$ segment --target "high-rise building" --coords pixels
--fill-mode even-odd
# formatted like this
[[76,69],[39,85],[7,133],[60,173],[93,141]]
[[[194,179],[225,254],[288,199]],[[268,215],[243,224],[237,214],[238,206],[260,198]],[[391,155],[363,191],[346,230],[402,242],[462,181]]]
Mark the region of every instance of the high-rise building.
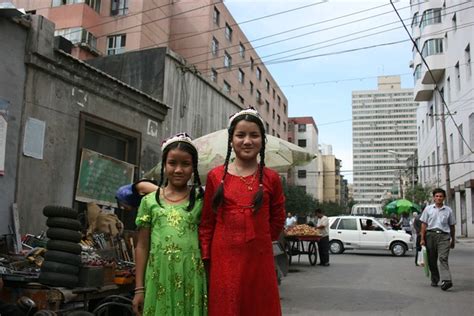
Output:
[[72,55],[81,59],[85,59],[156,47],[168,47],[173,51],[184,57],[189,65],[187,69],[199,73],[213,83],[243,108],[253,106],[260,112],[266,123],[267,133],[287,140],[288,102],[282,91],[225,5],[222,0],[204,0],[182,1],[156,0],[152,1],[137,0],[12,0],[16,7],[26,9],[29,13],[43,15],[56,24],[56,35],[61,35],[74,43]]
[[340,173],[341,165],[341,160],[336,158],[334,155],[321,155],[323,167],[323,197],[322,201],[327,202],[332,202],[336,203],[341,204],[343,195],[342,188],[342,182],[343,178]]
[[317,155],[317,158],[313,160],[305,166],[294,167],[290,172],[288,178],[289,184],[295,185],[304,188],[305,191],[316,199],[322,202],[323,192],[323,178],[320,174],[322,167],[322,163],[320,155],[318,153],[318,135],[319,137],[318,129],[314,120],[313,117],[290,117],[288,120],[288,141],[306,149],[310,153]]
[[355,202],[370,203],[380,203],[387,192],[391,192],[401,197],[403,193],[402,175],[406,165],[406,159],[414,153],[417,145],[416,130],[416,109],[417,105],[413,100],[413,90],[401,88],[400,76],[384,76],[378,78],[378,90],[353,91],[352,96],[353,142],[354,198]]
[[[411,63],[413,67],[415,101],[420,102],[417,113],[419,183],[427,186],[447,188],[446,165],[449,166],[450,189],[448,193],[450,200],[449,204],[455,211],[457,222],[456,233],[466,236],[474,236],[474,163],[474,109],[473,105],[474,93],[473,68],[471,56],[471,44],[474,44],[474,27],[472,23],[474,12],[471,1],[454,0],[450,1],[433,0],[429,1],[411,1],[412,21],[412,35],[422,55],[413,47],[413,59]],[[428,67],[424,63],[421,56],[425,59]]]

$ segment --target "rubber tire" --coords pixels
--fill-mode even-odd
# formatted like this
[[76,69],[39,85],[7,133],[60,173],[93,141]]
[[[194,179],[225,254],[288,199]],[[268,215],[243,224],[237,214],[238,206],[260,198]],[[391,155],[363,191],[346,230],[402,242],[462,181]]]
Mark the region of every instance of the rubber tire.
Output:
[[58,315],[54,312],[49,310],[40,310],[33,315],[35,316],[56,316]]
[[42,265],[41,268],[41,272],[48,272],[61,273],[71,275],[75,275],[77,276],[79,272],[79,267],[77,266],[61,263],[50,261],[45,260]]
[[69,265],[77,266],[77,267],[81,266],[81,256],[79,255],[74,254],[62,251],[48,250],[45,254],[44,258],[46,261],[50,261],[68,264]]
[[68,242],[70,241],[54,240],[48,240],[46,247],[48,250],[52,250],[61,251],[77,255],[81,254],[82,248],[78,243]]
[[72,230],[60,228],[49,228],[46,234],[48,238],[53,239],[67,241],[77,243],[82,239],[82,235],[80,232]]
[[64,217],[73,219],[77,219],[78,217],[78,213],[74,210],[73,209],[68,207],[50,205],[43,208],[43,214],[47,217]]
[[[407,250],[407,248],[404,243],[398,241],[391,243],[390,249],[393,256],[400,257],[404,256]],[[397,254],[394,250],[394,248],[397,246],[401,246],[403,248],[403,252],[401,254]]]
[[316,265],[317,259],[317,250],[316,246],[314,242],[312,242],[309,244],[308,251],[308,257],[309,261],[312,266]]
[[[331,240],[329,244],[329,249],[332,254],[342,254],[344,251],[345,250],[343,245],[340,241],[336,240]],[[332,244],[338,244],[339,246],[337,251],[333,250]]]
[[74,275],[70,275],[61,273],[47,272],[41,272],[39,278],[38,282],[44,284],[52,286],[62,287],[73,288],[77,285],[79,280],[78,276]]
[[46,222],[46,225],[51,228],[61,228],[68,229],[76,231],[78,231],[82,230],[82,226],[79,220],[63,217],[49,217]]

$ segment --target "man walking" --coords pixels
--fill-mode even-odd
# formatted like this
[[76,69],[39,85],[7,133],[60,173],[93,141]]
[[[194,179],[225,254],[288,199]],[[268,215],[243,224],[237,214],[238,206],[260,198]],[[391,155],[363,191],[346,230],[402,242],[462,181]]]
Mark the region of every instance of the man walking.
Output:
[[329,221],[328,217],[324,215],[324,212],[320,209],[316,209],[315,214],[318,219],[317,221],[316,228],[321,232],[321,238],[318,242],[318,249],[320,260],[319,265],[324,266],[329,266]]
[[[452,209],[444,204],[446,193],[443,189],[438,188],[433,190],[434,204],[427,206],[420,217],[421,224],[421,235],[420,246],[426,245],[428,257],[428,263],[431,274],[431,286],[437,287],[440,280],[440,273],[442,282],[441,288],[444,292],[453,286],[448,262],[449,250],[455,248],[455,227],[456,221]],[[438,271],[438,258],[440,263],[440,268]]]

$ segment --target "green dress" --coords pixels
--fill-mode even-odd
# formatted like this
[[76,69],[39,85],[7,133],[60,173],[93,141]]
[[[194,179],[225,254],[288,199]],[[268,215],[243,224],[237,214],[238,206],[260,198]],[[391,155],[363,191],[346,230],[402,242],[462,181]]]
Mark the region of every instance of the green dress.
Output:
[[205,272],[201,257],[198,239],[198,226],[201,214],[202,204],[202,199],[196,200],[194,208],[190,211],[186,210],[188,202],[176,205],[171,205],[160,199],[161,206],[155,201],[156,192],[149,194],[143,198],[139,208],[136,223],[139,228],[144,227],[150,227],[150,247],[144,282],[146,289],[143,316],[154,315],[173,315],[207,315],[207,286]]

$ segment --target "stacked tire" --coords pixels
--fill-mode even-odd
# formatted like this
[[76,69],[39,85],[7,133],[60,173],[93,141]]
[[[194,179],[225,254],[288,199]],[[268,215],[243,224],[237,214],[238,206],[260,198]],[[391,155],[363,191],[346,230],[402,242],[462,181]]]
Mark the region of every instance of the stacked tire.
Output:
[[46,234],[49,239],[46,245],[47,251],[41,269],[39,280],[40,283],[52,286],[72,288],[76,286],[78,282],[79,271],[81,264],[81,253],[82,249],[79,243],[82,237],[82,235],[80,231],[82,227],[76,211],[70,208],[61,206],[47,206],[43,209],[43,213],[47,218],[46,224],[48,227]]

